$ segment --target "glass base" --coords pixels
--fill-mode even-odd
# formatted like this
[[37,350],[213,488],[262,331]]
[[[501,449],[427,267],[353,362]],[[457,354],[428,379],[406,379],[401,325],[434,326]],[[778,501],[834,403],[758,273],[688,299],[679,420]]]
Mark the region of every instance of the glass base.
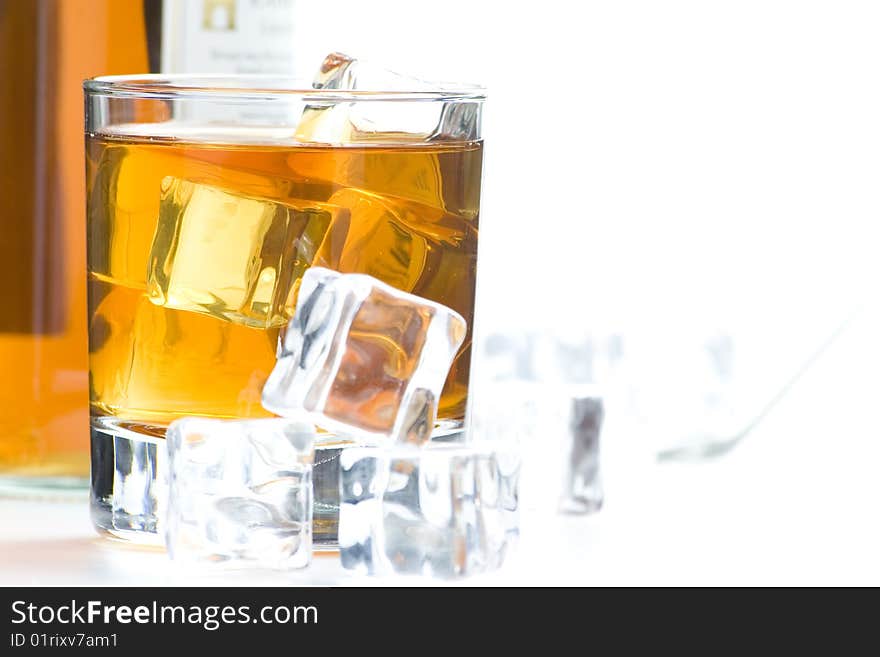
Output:
[[98,417],[91,420],[91,479],[90,508],[92,521],[99,534],[129,542],[148,545],[163,545],[163,540],[159,530],[159,509],[164,496],[165,483],[159,473],[165,467],[166,454],[164,438],[164,431],[134,431],[126,424],[113,419]]
[[[164,505],[167,483],[165,476],[167,457],[164,438],[165,428],[154,425],[139,425],[107,417],[97,417],[91,419],[91,456],[92,462],[90,508],[92,521],[98,533],[106,537],[143,545],[163,545],[161,509]],[[325,434],[316,446],[312,478],[314,489],[313,524],[313,550],[330,551],[338,549],[338,522],[340,501],[339,478],[340,473],[339,458],[342,451],[355,443]],[[460,426],[444,425],[436,429],[435,439],[444,439],[460,433]]]
[[81,501],[88,495],[89,481],[87,477],[62,476],[30,476],[0,475],[0,496],[45,501]]
[[[87,494],[89,486],[88,469],[88,455],[80,449],[49,449],[49,445],[43,445],[43,450],[36,449],[26,454],[19,454],[17,459],[11,459],[8,450],[0,466],[0,497],[61,502],[70,501],[81,502]],[[15,444],[17,436],[9,436],[10,441]]]

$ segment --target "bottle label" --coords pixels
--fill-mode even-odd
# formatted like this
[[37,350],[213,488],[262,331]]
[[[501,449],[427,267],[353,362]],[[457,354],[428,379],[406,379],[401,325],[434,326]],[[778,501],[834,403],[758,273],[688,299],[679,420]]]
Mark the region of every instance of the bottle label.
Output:
[[162,15],[161,73],[230,74],[267,74],[294,75],[294,0],[164,0]]

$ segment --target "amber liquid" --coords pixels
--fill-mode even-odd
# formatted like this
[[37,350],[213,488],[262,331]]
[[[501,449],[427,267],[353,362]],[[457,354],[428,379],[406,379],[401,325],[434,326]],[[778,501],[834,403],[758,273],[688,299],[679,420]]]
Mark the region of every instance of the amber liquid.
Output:
[[[261,390],[274,364],[279,328],[292,312],[298,278],[309,265],[369,274],[394,286],[452,307],[468,321],[468,334],[450,372],[439,404],[438,421],[460,425],[467,401],[474,305],[482,144],[320,147],[300,145],[214,145],[193,141],[151,141],[122,135],[90,135],[87,140],[89,339],[91,413],[95,422],[115,422],[142,433],[161,437],[163,426],[179,416],[196,415],[225,418],[270,416],[260,405]],[[158,263],[169,272],[171,258],[187,258],[175,271],[187,271],[190,297],[183,299],[158,272]],[[249,261],[242,253],[289,253],[271,266],[247,271],[227,263]],[[271,223],[280,215],[309,219],[294,232],[272,232]],[[266,244],[271,234],[303,244]],[[277,287],[256,303],[265,280]],[[255,216],[271,227],[255,233]],[[188,211],[186,232],[174,225]],[[247,295],[247,312],[238,308]]]
[[84,180],[82,164],[82,79],[101,74],[145,72],[148,67],[142,0],[0,0],[0,78],[5,86],[0,98],[0,341],[0,479],[12,478],[28,487],[85,481],[89,468],[86,326]]

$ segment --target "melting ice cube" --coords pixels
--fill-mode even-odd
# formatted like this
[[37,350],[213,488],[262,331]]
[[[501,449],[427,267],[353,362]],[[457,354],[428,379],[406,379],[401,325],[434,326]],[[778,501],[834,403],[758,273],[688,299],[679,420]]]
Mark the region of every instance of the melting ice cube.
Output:
[[535,505],[545,509],[558,509],[569,514],[585,514],[599,511],[604,501],[600,464],[600,437],[604,415],[604,389],[594,382],[604,378],[611,362],[619,356],[619,340],[613,336],[606,341],[585,337],[545,333],[528,334],[494,334],[484,341],[481,363],[480,378],[475,397],[473,424],[475,433],[482,439],[491,440],[501,437],[519,442],[525,456],[524,485]]
[[339,522],[340,557],[343,567],[376,575],[403,574],[426,575],[446,578],[486,572],[501,566],[510,545],[518,534],[518,493],[519,461],[514,453],[479,444],[449,444],[432,442],[429,447],[418,449],[403,446],[390,449],[354,448],[342,452],[341,459],[341,504]]
[[459,314],[444,306],[400,291],[367,275],[344,274],[313,266],[302,278],[296,311],[282,339],[278,361],[263,390],[263,405],[269,410],[285,417],[307,411],[320,427],[373,441],[399,441],[420,443],[428,440],[433,429],[439,397],[450,366],[466,335],[466,322]]
[[169,483],[166,522],[166,543],[171,557],[179,560],[227,563],[231,566],[251,566],[281,569],[305,567],[311,560],[312,474],[314,426],[282,419],[226,421],[196,418],[185,418],[172,423],[167,433]]
[[515,441],[520,446],[525,464],[523,470],[525,496],[524,501],[527,507],[573,514],[586,514],[596,512],[602,507],[604,495],[601,477],[600,439],[604,414],[604,405],[601,390],[597,386],[520,381],[498,381],[481,388],[475,402],[473,424],[475,434],[480,440],[489,441],[501,439]]
[[[301,142],[339,143],[381,141],[386,143],[424,141],[438,139],[470,141],[478,138],[480,102],[447,102],[440,100],[417,103],[400,103],[392,99],[364,98],[356,100],[328,100],[312,101],[304,111],[297,129],[296,138]],[[382,92],[403,92],[424,94],[453,86],[445,83],[430,82],[394,72],[340,53],[332,53],[325,58],[312,84],[316,89],[339,90],[364,90]]]
[[149,261],[147,280],[149,298],[156,305],[208,314],[246,325],[258,327],[282,326],[292,313],[291,291],[297,279],[312,262],[337,211],[330,204],[282,202],[237,194],[232,191],[168,176],[162,182],[160,212]]

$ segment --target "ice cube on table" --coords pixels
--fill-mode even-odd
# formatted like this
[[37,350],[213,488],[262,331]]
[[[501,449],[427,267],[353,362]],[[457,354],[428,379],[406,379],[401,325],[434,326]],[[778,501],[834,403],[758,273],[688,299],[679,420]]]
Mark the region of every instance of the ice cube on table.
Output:
[[167,431],[168,465],[168,489],[165,534],[169,554],[175,560],[223,564],[233,567],[256,567],[278,569],[302,568],[310,564],[312,548],[312,469],[315,430],[311,424],[283,419],[231,420],[185,418],[173,422]]
[[[422,141],[439,139],[470,141],[478,138],[480,103],[456,103],[439,101],[415,103],[400,103],[393,99],[368,99],[334,100],[328,96],[327,100],[311,101],[304,110],[297,128],[296,137],[300,142],[339,143],[380,141],[384,143]],[[313,82],[313,88],[334,91],[349,90],[425,94],[451,85],[431,82],[392,71],[377,65],[350,57],[341,53],[331,53],[324,60]]]
[[605,500],[601,477],[600,438],[605,413],[602,391],[598,386],[528,381],[495,381],[480,387],[476,394],[473,410],[473,432],[478,440],[489,442],[501,440],[516,442],[523,456],[523,502],[528,508],[552,512],[560,511],[569,514],[588,514],[599,510]]
[[295,314],[281,338],[278,361],[263,388],[263,407],[281,416],[295,416],[305,411],[318,426],[346,436],[370,441],[422,443],[431,438],[440,395],[452,362],[466,335],[466,320],[449,308],[396,289],[364,274],[343,274],[314,266],[302,277]]
[[296,281],[311,264],[338,210],[329,204],[289,200],[282,202],[239,194],[234,191],[169,176],[162,181],[159,216],[148,263],[147,290],[150,301],[159,306],[208,314],[237,323],[263,328],[283,325],[292,313],[291,291]]
[[499,445],[432,443],[427,447],[400,446],[393,448],[351,448],[341,453],[341,485],[339,525],[340,560],[344,568],[379,576],[402,574],[450,578],[487,572],[500,567],[518,534],[518,497],[519,459],[513,451]]

